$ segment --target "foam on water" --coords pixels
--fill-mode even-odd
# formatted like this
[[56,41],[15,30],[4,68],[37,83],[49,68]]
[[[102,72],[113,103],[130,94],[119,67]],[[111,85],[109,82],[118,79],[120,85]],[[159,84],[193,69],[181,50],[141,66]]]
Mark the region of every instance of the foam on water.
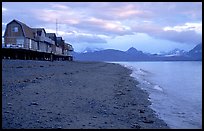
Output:
[[185,129],[192,128],[202,128],[202,62],[113,62],[118,63],[124,66],[133,70],[131,76],[135,78],[139,83],[139,87],[144,90],[149,92],[150,101],[152,102],[151,108],[156,111],[157,116],[162,119],[172,128],[181,128]]
[[158,91],[163,91],[163,90],[159,85],[155,85],[154,88],[155,89],[160,90]]

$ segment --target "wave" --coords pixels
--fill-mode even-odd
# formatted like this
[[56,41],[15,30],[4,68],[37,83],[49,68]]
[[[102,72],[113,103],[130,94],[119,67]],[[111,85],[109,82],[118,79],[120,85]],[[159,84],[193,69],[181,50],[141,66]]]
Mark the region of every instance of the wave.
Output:
[[121,65],[132,70],[132,74],[130,76],[135,78],[140,84],[140,88],[144,90],[146,88],[153,89],[158,91],[163,92],[163,89],[160,85],[156,84],[153,83],[148,80],[147,81],[147,77],[149,77],[153,75],[153,73],[147,70],[133,66],[122,63],[118,63]]
[[164,91],[163,90],[159,85],[155,85],[153,88],[160,91]]

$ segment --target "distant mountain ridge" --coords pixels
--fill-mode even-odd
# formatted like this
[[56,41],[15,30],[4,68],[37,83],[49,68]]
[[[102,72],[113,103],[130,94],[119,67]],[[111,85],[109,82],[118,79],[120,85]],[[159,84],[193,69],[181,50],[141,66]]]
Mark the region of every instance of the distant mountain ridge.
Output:
[[167,53],[159,54],[153,54],[145,53],[136,49],[133,47],[130,48],[126,51],[122,51],[113,49],[106,49],[104,50],[98,49],[94,51],[95,50],[88,50],[84,51],[81,53],[74,52],[74,54],[73,55],[75,60],[84,61],[177,61],[181,60],[186,61],[191,60],[198,61],[202,61],[202,43],[197,45],[193,48],[193,49],[187,52],[183,50],[177,49],[175,49]]
[[82,53],[93,52],[103,50],[102,48],[94,48],[94,49],[87,47],[87,49],[86,47]]
[[166,53],[162,53],[159,55],[168,56],[179,56],[186,55],[187,52],[183,50],[176,48],[175,49],[170,51]]
[[199,60],[201,59],[202,61],[202,44],[198,44],[198,45],[193,48],[193,49],[188,52],[188,55]]

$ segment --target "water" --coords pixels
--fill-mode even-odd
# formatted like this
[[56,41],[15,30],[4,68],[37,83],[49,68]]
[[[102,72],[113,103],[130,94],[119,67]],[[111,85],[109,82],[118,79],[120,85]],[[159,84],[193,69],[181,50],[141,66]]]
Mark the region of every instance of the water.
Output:
[[133,70],[132,76],[136,78],[140,83],[141,88],[148,91],[150,95],[150,100],[152,103],[151,108],[156,111],[157,115],[167,123],[170,128],[180,128],[184,129],[189,128],[202,128],[202,62],[189,61],[181,62],[175,62],[113,62],[118,63]]

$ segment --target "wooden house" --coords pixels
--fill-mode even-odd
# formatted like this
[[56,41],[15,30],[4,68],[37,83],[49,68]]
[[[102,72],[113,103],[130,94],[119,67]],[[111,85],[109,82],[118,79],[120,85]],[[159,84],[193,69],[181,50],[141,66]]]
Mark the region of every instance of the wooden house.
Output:
[[63,37],[57,37],[57,39],[56,46],[60,48],[62,50],[60,50],[63,55],[64,53],[64,46],[65,44],[63,39],[61,38]]
[[[6,29],[4,35],[4,41],[2,47],[5,48],[16,48],[41,52],[55,54],[55,55],[68,56],[68,52],[71,51],[73,51],[70,44],[66,44],[62,37],[57,37],[55,33],[46,33],[45,29],[43,28],[31,28],[25,24],[17,20],[14,20],[7,24]],[[69,56],[68,58],[72,57],[73,56]]]
[[53,40],[54,42],[54,44],[52,46],[52,53],[56,53],[56,49],[57,37],[55,33],[46,33],[46,37],[47,37]]
[[72,53],[70,53],[74,50],[71,44],[65,43],[64,50],[64,54],[68,56],[72,56]]
[[34,49],[37,47],[37,42],[35,38],[36,34],[33,32],[32,28],[29,27],[23,23],[17,20],[14,20],[7,24],[4,36],[5,46],[6,47],[17,48]]
[[36,35],[36,37],[35,37],[38,43],[36,44],[38,44],[37,48],[38,46],[38,51],[46,52],[50,53],[53,52],[52,45],[55,45],[55,41],[54,41],[48,37],[47,38],[47,34],[44,28],[33,28],[34,31]]

